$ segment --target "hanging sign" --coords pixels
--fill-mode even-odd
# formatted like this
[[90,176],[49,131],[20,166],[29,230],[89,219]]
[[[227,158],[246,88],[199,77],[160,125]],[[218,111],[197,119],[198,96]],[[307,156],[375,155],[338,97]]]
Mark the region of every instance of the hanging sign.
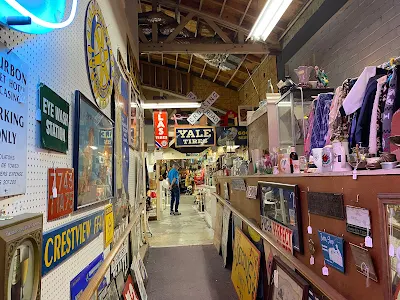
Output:
[[[375,280],[374,281],[378,282],[378,279],[371,256],[368,250],[357,245],[350,243],[349,242],[354,261],[357,271],[367,277],[367,281],[369,279]],[[398,299],[397,297],[393,299]]]
[[27,154],[27,140],[28,112],[27,94],[28,66],[24,63],[11,51],[2,45],[0,45],[0,197],[22,194],[26,193],[26,176]]
[[256,186],[247,186],[246,195],[247,198],[250,199],[257,199],[257,197],[258,187]]
[[235,289],[240,300],[255,300],[257,295],[259,273],[260,269],[260,260],[261,256],[260,252],[257,248],[245,235],[237,226],[235,230],[233,261],[231,277]]
[[113,241],[114,233],[114,223],[113,208],[113,204],[109,204],[105,206],[104,213],[104,248],[108,247],[111,243]]
[[68,103],[52,90],[42,83],[39,88],[39,93],[41,117],[41,124],[40,128],[41,134],[41,143],[43,148],[63,153],[66,153],[68,149],[69,125],[69,115],[70,107]]
[[74,168],[50,168],[48,171],[48,190],[47,221],[51,221],[70,214],[73,212],[74,204]]
[[126,281],[123,292],[123,296],[124,300],[139,300],[139,299],[136,293],[131,275],[128,275],[127,281]]
[[369,210],[361,207],[346,206],[346,230],[354,234],[366,237],[367,236],[371,236],[371,224],[370,219]]
[[[71,300],[78,300],[83,292],[86,288],[88,286],[89,282],[94,276],[102,264],[104,260],[104,256],[103,253],[97,257],[86,267],[70,282],[70,286]],[[98,292],[104,289],[107,285],[107,281],[105,277],[104,277],[98,288]]]
[[308,209],[311,214],[314,214],[332,218],[343,220],[345,219],[345,214],[344,205],[343,194],[326,193],[314,192],[307,192],[308,204]]
[[[208,98],[202,103],[200,108],[197,109],[194,113],[190,115],[187,119],[188,122],[193,125],[205,114],[214,124],[218,124],[220,120],[220,119],[210,108],[215,102],[219,97],[219,96],[214,90],[214,92],[210,94]],[[197,100],[197,96],[192,92],[191,92],[186,96],[190,99],[193,100]]]
[[166,111],[155,111],[153,114],[154,129],[155,143],[156,148],[168,148],[168,115]]
[[246,185],[244,179],[240,178],[236,178],[231,180],[231,186],[233,190],[246,191]]
[[325,262],[327,264],[338,270],[343,273],[345,272],[344,265],[344,239],[327,233],[326,232],[318,231],[318,234]]
[[233,145],[242,146],[247,146],[248,144],[248,132],[247,127],[243,126],[231,126],[229,127],[217,127],[216,129],[217,141],[217,146],[226,146],[228,141],[229,142],[233,142],[235,144]]
[[267,217],[262,217],[262,228],[268,232],[273,236],[274,236],[276,240],[281,247],[290,253],[293,254],[293,232],[290,228],[286,227],[275,221]]
[[216,137],[215,134],[215,127],[207,126],[203,126],[201,127],[175,127],[175,135],[176,141],[175,143],[177,148],[182,147],[205,147],[214,146]]
[[44,276],[56,267],[65,261],[99,235],[103,230],[103,218],[104,212],[100,211],[88,216],[67,224],[45,233],[43,236],[43,250],[42,275]]

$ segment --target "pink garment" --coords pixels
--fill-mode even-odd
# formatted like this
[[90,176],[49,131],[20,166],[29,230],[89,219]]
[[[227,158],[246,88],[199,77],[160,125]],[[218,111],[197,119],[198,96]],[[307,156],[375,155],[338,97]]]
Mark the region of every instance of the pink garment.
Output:
[[311,138],[314,122],[314,104],[312,104],[313,106],[310,113],[308,120],[308,131],[305,139],[304,146],[304,153],[307,157],[310,153],[311,143]]
[[327,136],[326,141],[326,145],[330,145],[330,140],[332,135],[333,127],[335,123],[339,113],[339,110],[342,104],[343,99],[341,98],[343,88],[344,87],[340,86],[336,89],[334,97],[331,104],[329,116],[329,127]]

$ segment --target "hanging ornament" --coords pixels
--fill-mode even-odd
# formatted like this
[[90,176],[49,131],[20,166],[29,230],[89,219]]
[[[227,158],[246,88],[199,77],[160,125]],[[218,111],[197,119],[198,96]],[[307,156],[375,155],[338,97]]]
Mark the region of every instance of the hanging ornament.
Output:
[[312,239],[310,237],[309,242],[309,250],[311,255],[310,260],[310,265],[314,265],[315,263],[314,255],[315,253],[315,245]]

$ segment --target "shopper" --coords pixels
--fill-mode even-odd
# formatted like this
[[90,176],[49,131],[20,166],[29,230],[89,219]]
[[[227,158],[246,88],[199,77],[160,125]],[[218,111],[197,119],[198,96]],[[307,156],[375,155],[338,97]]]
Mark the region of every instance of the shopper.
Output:
[[[174,163],[172,168],[168,173],[169,189],[171,192],[171,202],[170,215],[181,215],[181,214],[178,210],[179,203],[180,197],[179,178],[178,165]],[[175,204],[175,212],[174,209],[174,202]]]

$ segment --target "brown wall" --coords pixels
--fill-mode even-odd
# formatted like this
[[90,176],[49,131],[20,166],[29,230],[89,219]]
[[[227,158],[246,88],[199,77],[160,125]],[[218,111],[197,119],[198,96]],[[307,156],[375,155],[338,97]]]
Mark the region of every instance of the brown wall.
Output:
[[[239,98],[241,105],[252,105],[258,107],[259,101],[266,98],[265,94],[266,94],[268,86],[268,80],[271,79],[276,93],[278,88],[276,87],[277,81],[277,77],[276,56],[270,55],[262,63],[258,69],[253,75],[252,78],[254,82],[253,86],[252,80],[248,80],[246,84],[242,88],[239,92]],[[254,86],[255,85],[258,92],[258,95]],[[267,91],[271,92],[270,90]]]
[[[250,176],[245,179],[247,185],[257,185],[258,180],[290,184],[295,184],[299,185],[304,248],[304,255],[295,253],[296,257],[309,266],[310,270],[317,274],[339,292],[347,299],[372,299],[377,300],[384,299],[383,295],[386,288],[384,281],[385,271],[382,266],[382,257],[388,254],[383,252],[380,235],[382,221],[379,217],[377,195],[381,193],[398,193],[400,189],[398,183],[400,179],[399,175],[385,176],[359,176],[357,180],[353,180],[351,176],[301,177],[279,177],[270,176],[260,177]],[[349,242],[359,245],[365,241],[363,237],[352,234],[346,231],[346,221],[329,218],[311,214],[311,225],[313,229],[312,238],[316,246],[315,265],[309,265],[310,253],[309,254],[307,228],[308,224],[307,203],[307,187],[313,192],[344,193],[344,205],[358,206],[369,209],[372,224],[373,248],[369,249],[379,281],[378,283],[370,280],[370,287],[366,288],[366,277],[357,272],[351,252]],[[323,258],[318,236],[318,230],[324,230],[328,233],[343,237],[345,241],[345,270],[344,274],[329,266],[329,277],[322,276]],[[247,199],[244,191],[230,190],[230,198],[231,204],[248,218],[255,219],[260,225],[260,201]],[[217,182],[222,185],[226,180],[230,182],[230,177],[220,177]],[[359,194],[359,203],[355,202]]]

